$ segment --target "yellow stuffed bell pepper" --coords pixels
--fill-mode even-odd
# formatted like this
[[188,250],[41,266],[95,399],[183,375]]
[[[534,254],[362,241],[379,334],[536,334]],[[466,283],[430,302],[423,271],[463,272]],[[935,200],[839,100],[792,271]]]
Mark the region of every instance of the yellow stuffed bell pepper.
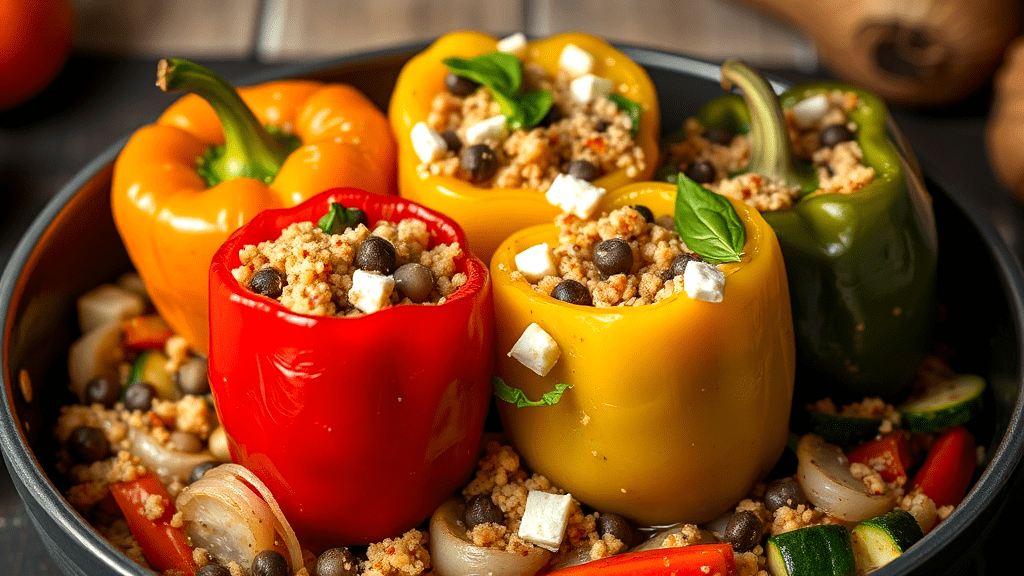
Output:
[[[472,251],[487,262],[500,242],[511,233],[524,227],[551,221],[560,210],[546,200],[544,192],[526,187],[499,187],[490,181],[482,183],[423,170],[423,162],[416,152],[412,134],[413,127],[430,119],[434,97],[447,91],[446,80],[450,69],[443,60],[452,57],[468,59],[496,52],[499,40],[478,32],[455,32],[442,37],[407,63],[399,75],[389,108],[389,118],[399,146],[399,194],[453,217],[464,229]],[[656,167],[660,134],[660,113],[654,85],[643,68],[599,38],[580,33],[566,33],[526,44],[518,53],[524,71],[540,66],[549,77],[556,77],[564,49],[571,44],[592,57],[590,73],[598,78],[611,80],[611,96],[623,110],[630,104],[635,117],[633,140],[644,159],[643,167],[608,169],[591,183],[609,191],[630,183],[651,179]],[[599,136],[583,144],[593,147],[605,146]],[[528,91],[525,79],[518,92]],[[570,76],[579,74],[583,70],[576,70]],[[569,58],[569,64],[580,61]],[[467,141],[461,151],[471,144]]]
[[[784,263],[774,232],[753,208],[730,200],[746,231],[740,262],[719,265],[726,276],[723,301],[716,303],[692,299],[683,291],[647,306],[595,307],[569,304],[544,294],[514,275],[517,253],[541,243],[559,244],[557,225],[536,226],[517,232],[500,245],[491,262],[496,319],[497,373],[502,382],[535,401],[562,384],[570,384],[556,404],[523,407],[504,401],[497,402],[505,429],[527,466],[599,511],[616,513],[645,525],[707,522],[740,501],[756,481],[765,477],[780,456],[786,443],[795,369],[794,335]],[[649,182],[630,185],[609,194],[601,204],[604,211],[627,205],[644,205],[656,216],[673,215],[676,185]],[[507,355],[530,324],[535,322],[557,342],[561,356],[543,377]]]

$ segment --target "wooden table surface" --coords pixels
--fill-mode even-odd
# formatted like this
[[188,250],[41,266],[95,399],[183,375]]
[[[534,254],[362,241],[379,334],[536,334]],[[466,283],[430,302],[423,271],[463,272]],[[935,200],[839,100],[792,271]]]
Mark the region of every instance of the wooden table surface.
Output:
[[[5,264],[23,232],[51,198],[95,156],[138,127],[152,121],[176,96],[164,94],[154,87],[155,60],[74,55],[59,79],[44,94],[19,109],[0,114],[0,262]],[[982,137],[989,96],[984,92],[953,107],[932,111],[892,110],[928,175],[947,188],[959,190],[983,206],[1017,256],[1024,255],[1024,209],[998,185],[986,161]],[[60,574],[43,547],[10,480],[6,467],[0,467],[0,572],[16,576]],[[252,60],[200,61],[232,81],[275,67]],[[1012,519],[1024,510],[1020,495],[1014,497],[988,548],[1005,552],[1002,535],[1017,531]],[[771,73],[784,80],[798,81],[809,78],[806,74],[778,69]],[[985,560],[981,558],[976,565],[982,570]],[[828,76],[821,71],[813,77]]]

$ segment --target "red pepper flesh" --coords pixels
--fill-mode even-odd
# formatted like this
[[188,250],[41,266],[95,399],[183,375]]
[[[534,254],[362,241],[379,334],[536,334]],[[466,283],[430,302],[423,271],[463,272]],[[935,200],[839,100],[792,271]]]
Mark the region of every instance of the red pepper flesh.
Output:
[[433,242],[466,245],[464,233],[451,219],[403,198],[369,194],[353,189],[336,189],[321,194],[294,208],[265,211],[234,233],[214,256],[210,276],[210,382],[220,418],[228,437],[232,459],[255,473],[269,488],[304,546],[315,550],[376,541],[395,536],[425,520],[441,502],[470,477],[476,463],[483,426],[490,400],[493,363],[493,315],[490,278],[483,262],[468,253],[456,260],[456,269],[467,274],[467,282],[441,305],[400,305],[357,317],[317,317],[293,313],[277,302],[246,290],[230,273],[240,265],[239,248],[276,238],[291,222],[318,221],[333,201],[365,211],[370,223],[414,217],[426,222]]
[[560,576],[671,576],[731,576],[735,570],[735,561],[732,546],[728,544],[705,544],[682,547],[659,549],[625,553],[551,572]]
[[[172,499],[161,482],[151,474],[147,474],[130,481],[114,483],[110,485],[110,492],[121,510],[132,534],[137,541],[147,562],[157,571],[179,570],[186,576],[194,576],[198,568],[193,558],[193,550],[188,546],[183,528],[171,526],[171,520],[176,512]],[[164,511],[160,517],[150,520],[146,513],[146,502],[153,495],[160,497],[163,501]]]
[[907,433],[901,430],[888,435],[866,442],[852,450],[847,456],[851,463],[862,463],[878,471],[883,480],[891,483],[901,478],[905,483],[908,477],[907,471],[912,463]]
[[970,485],[977,462],[974,436],[963,426],[955,426],[944,431],[935,441],[929,450],[924,462],[914,478],[912,487],[919,487],[937,506],[958,505],[965,495]]

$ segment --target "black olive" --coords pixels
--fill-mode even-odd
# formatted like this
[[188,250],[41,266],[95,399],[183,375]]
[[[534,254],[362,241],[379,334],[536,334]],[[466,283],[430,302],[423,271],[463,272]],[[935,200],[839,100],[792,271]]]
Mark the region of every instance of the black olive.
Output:
[[625,240],[615,238],[603,241],[596,246],[593,255],[593,261],[599,272],[606,276],[629,272],[632,268],[633,262],[633,253],[631,247]]
[[387,275],[391,274],[394,270],[397,256],[395,247],[390,241],[378,236],[369,236],[357,246],[355,257],[356,265],[359,269]]
[[680,276],[684,274],[687,264],[691,261],[702,261],[701,257],[696,254],[690,253],[684,253],[673,260],[664,277],[662,277],[666,280]]
[[263,550],[254,557],[251,566],[251,572],[252,576],[290,576],[290,570],[287,560],[278,552],[274,550]]
[[255,273],[251,278],[249,284],[249,289],[254,293],[275,299],[281,296],[286,280],[283,274],[273,268],[263,268]]
[[804,492],[798,482],[792,478],[781,478],[771,482],[766,489],[764,497],[764,502],[769,511],[774,512],[780,508],[785,507],[795,509],[800,505],[806,505],[808,501]]
[[194,466],[190,474],[189,482],[194,483],[201,479],[206,472],[219,465],[219,462],[213,461],[206,461]]
[[708,127],[703,132],[703,137],[712,143],[726,146],[730,145],[733,138],[733,134],[727,130],[717,127]]
[[356,576],[359,571],[359,563],[354,554],[346,547],[331,548],[321,554],[318,558],[316,563],[314,576]]
[[79,426],[74,429],[69,436],[67,442],[68,450],[74,460],[83,463],[91,463],[106,458],[110,453],[110,444],[101,429],[91,426]]
[[98,376],[88,382],[85,388],[85,400],[87,404],[99,403],[107,408],[111,408],[117,401],[120,397],[121,387],[110,379],[103,376]]
[[600,176],[600,170],[598,166],[588,160],[582,159],[571,161],[566,168],[566,173],[571,176],[590,182],[596,179]]
[[547,127],[562,120],[564,116],[558,106],[552,104],[545,116],[540,122],[539,125],[543,127]]
[[754,513],[748,510],[744,510],[734,514],[730,519],[726,527],[723,539],[732,545],[735,551],[744,552],[752,550],[760,541],[762,536],[763,524],[760,518]]
[[819,136],[822,146],[831,148],[843,142],[849,141],[854,138],[854,133],[844,124],[833,124],[822,129]]
[[401,295],[416,303],[420,303],[427,300],[434,288],[434,280],[431,271],[426,267],[418,263],[408,263],[401,266],[394,272],[395,286]]
[[588,306],[593,306],[592,296],[586,286],[575,280],[567,279],[558,283],[551,292],[551,296],[556,299],[567,303]]
[[642,205],[631,205],[630,207],[641,214],[644,218],[647,223],[654,223],[654,215],[651,209],[646,206]]
[[144,382],[136,382],[131,384],[125,389],[124,400],[125,408],[130,411],[138,410],[143,411],[147,411],[150,409],[153,399],[157,397],[156,390],[151,384]]
[[598,119],[594,128],[595,131],[601,133],[606,131],[610,125],[610,123],[602,119]]
[[445,76],[445,84],[448,91],[454,95],[463,97],[468,96],[474,92],[479,85],[477,82],[451,72]]
[[462,152],[461,159],[461,164],[462,168],[471,174],[473,180],[477,182],[482,182],[488,180],[496,173],[498,165],[496,153],[486,144],[476,144],[467,148]]
[[207,360],[199,356],[194,356],[182,364],[176,374],[177,385],[185,394],[198,395],[203,395],[210,391],[209,381],[207,375]]
[[627,520],[617,514],[611,513],[602,513],[597,519],[596,527],[600,536],[604,536],[610,534],[622,542],[628,547],[631,545],[633,538],[633,529]]
[[458,154],[462,148],[462,144],[461,140],[455,131],[451,130],[446,130],[440,133],[441,138],[445,141],[447,150],[452,152]]
[[713,183],[716,178],[716,171],[714,166],[711,162],[704,160],[695,160],[686,167],[684,171],[685,175],[699,184],[704,184]]
[[471,529],[478,525],[488,523],[502,524],[504,521],[504,515],[502,511],[491,499],[489,495],[480,494],[470,498],[467,503],[465,509],[465,517],[464,519],[467,529]]
[[196,576],[230,576],[230,571],[227,567],[217,564],[208,564],[196,570]]

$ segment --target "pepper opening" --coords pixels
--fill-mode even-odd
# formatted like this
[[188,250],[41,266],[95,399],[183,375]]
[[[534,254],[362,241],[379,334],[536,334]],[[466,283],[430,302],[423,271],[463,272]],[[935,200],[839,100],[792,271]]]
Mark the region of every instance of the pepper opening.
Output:
[[268,184],[273,181],[288,155],[302,144],[298,138],[274,126],[262,126],[234,88],[220,76],[206,68],[187,60],[171,58],[159,60],[156,85],[166,92],[184,90],[199,96],[208,102],[215,112],[223,128],[225,143],[219,146],[212,146],[198,159],[196,170],[211,187],[225,180],[242,177],[251,178]]

